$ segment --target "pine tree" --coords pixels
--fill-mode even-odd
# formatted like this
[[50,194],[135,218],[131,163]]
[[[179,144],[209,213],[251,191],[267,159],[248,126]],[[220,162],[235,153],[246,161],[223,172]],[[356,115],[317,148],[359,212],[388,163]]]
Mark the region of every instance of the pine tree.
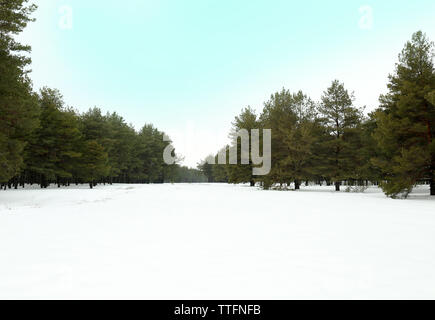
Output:
[[211,183],[215,182],[214,179],[214,172],[213,167],[215,166],[214,162],[215,158],[213,155],[209,155],[206,159],[200,162],[197,167],[207,179],[208,184],[209,183]]
[[374,136],[378,144],[381,154],[373,159],[373,163],[382,170],[386,181],[381,185],[384,191],[388,196],[396,197],[400,194],[407,195],[418,181],[427,180],[430,184],[430,194],[435,195],[434,173],[435,169],[435,143],[434,139],[435,131],[435,73],[433,61],[434,55],[434,43],[429,41],[423,33],[420,31],[413,34],[411,41],[407,42],[399,57],[399,61],[396,66],[395,74],[389,76],[388,93],[380,98],[381,107],[376,114],[377,126]]
[[286,175],[291,177],[294,182],[295,190],[300,190],[301,180],[308,180],[312,178],[314,174],[312,167],[315,160],[314,151],[315,147],[318,142],[318,132],[319,124],[316,118],[316,106],[314,102],[300,91],[297,93],[292,94],[292,98],[289,105],[293,115],[290,119],[294,120],[280,130],[283,134],[283,139],[282,143],[287,147],[287,155],[281,161],[280,165],[287,167],[288,170]]
[[78,150],[81,142],[81,135],[78,124],[78,118],[74,110],[64,107],[63,99],[60,93],[56,90],[45,88],[40,91],[39,102],[41,111],[39,120],[40,126],[33,132],[26,150],[26,169],[31,172],[39,176],[39,182],[42,187],[47,187],[50,182],[57,182],[59,185],[61,179],[69,179],[73,177],[74,169],[78,162],[81,154]]
[[115,113],[112,114],[107,114],[105,118],[107,125],[108,140],[106,140],[106,146],[109,158],[110,172],[110,177],[117,177],[120,182],[129,183],[134,171],[133,166],[133,153],[135,144],[136,134],[135,129],[128,125],[122,117]]
[[376,112],[370,112],[361,124],[358,139],[359,137],[359,146],[357,154],[360,155],[355,164],[355,170],[358,177],[362,180],[366,180],[367,184],[369,181],[377,183],[382,179],[382,172],[376,167],[371,164],[371,159],[377,157],[379,153],[379,149],[376,142],[374,137],[374,133],[377,127]]
[[29,58],[21,53],[30,52],[30,47],[22,45],[15,41],[14,36],[22,32],[29,22],[33,20],[29,17],[36,8],[34,5],[26,6],[27,1],[21,0],[0,1],[0,123],[0,182],[6,182],[11,178],[19,173],[23,165],[23,152],[28,136],[38,124],[38,108],[36,96],[32,92],[32,87],[27,68],[30,62]]
[[362,111],[353,106],[353,94],[351,94],[345,89],[344,85],[336,79],[329,88],[324,92],[319,110],[321,116],[326,130],[327,136],[324,141],[325,145],[325,153],[324,155],[326,163],[324,169],[323,175],[335,182],[336,191],[340,191],[341,181],[352,177],[355,164],[355,159],[358,157],[357,152],[358,148],[355,142],[354,138],[362,119]]
[[141,139],[142,149],[139,156],[141,163],[141,170],[144,174],[146,183],[164,183],[165,179],[169,177],[174,167],[173,165],[169,166],[164,162],[163,153],[169,142],[163,141],[164,133],[159,131],[151,125],[145,125],[139,133],[139,138]]
[[271,129],[272,133],[272,166],[270,174],[268,176],[262,177],[263,186],[267,189],[272,183],[289,184],[293,179],[290,172],[291,168],[289,164],[286,160],[288,158],[289,152],[287,145],[283,142],[289,137],[289,131],[296,125],[297,117],[292,105],[293,101],[293,96],[290,91],[283,88],[280,92],[277,92],[271,96],[270,100],[265,103],[260,119],[261,125],[264,128]]
[[62,183],[65,184],[70,182],[73,177],[75,169],[81,160],[82,152],[81,154],[80,146],[83,142],[82,134],[79,129],[79,121],[77,113],[73,108],[62,108],[59,118],[57,134],[57,143],[58,141],[57,149],[59,153],[58,157],[58,161],[56,165],[56,171],[55,173],[58,186]]
[[175,165],[175,174],[172,182],[177,183],[202,183],[207,182],[207,179],[200,170],[196,169],[189,168],[186,166]]
[[108,164],[108,156],[103,147],[95,140],[89,140],[84,142],[82,146],[82,156],[80,160],[79,169],[79,178],[88,183],[91,189],[95,186],[97,181],[103,177],[108,176],[110,168]]
[[[217,165],[212,166],[213,173],[213,178],[214,182],[224,183],[228,183],[229,181],[229,169],[230,171],[229,162],[229,147],[227,144],[227,146],[221,149],[215,157],[215,162],[213,162]],[[225,163],[219,163],[219,158],[221,154],[225,154]]]
[[161,156],[168,143],[163,140],[164,133],[151,126],[145,126],[139,133],[120,116],[115,113],[104,116],[97,107],[80,116],[74,109],[65,107],[61,94],[56,90],[45,88],[38,94],[32,92],[32,85],[28,76],[30,59],[25,53],[30,53],[30,47],[22,45],[15,40],[15,36],[21,32],[31,20],[30,15],[36,9],[36,5],[29,5],[27,0],[0,1],[0,183],[21,184],[38,182],[43,188],[55,181],[60,186],[72,182],[90,182],[91,189],[97,182],[157,182],[172,181],[176,174],[178,166],[165,164]]
[[[231,132],[230,133],[230,138],[232,142],[230,149],[234,150],[235,149],[237,153],[237,164],[231,164],[231,162],[227,168],[228,172],[228,179],[230,183],[250,183],[251,186],[255,186],[255,178],[253,175],[253,167],[254,167],[251,156],[252,141],[251,138],[251,130],[255,129],[259,129],[259,123],[255,112],[252,108],[248,107],[243,109],[240,115],[236,117],[233,123]],[[239,130],[246,130],[249,136],[249,149],[243,150],[242,147],[242,139],[238,136]],[[248,163],[244,164],[242,162],[244,156],[248,159]],[[242,155],[242,151],[243,152],[249,153],[245,155]]]

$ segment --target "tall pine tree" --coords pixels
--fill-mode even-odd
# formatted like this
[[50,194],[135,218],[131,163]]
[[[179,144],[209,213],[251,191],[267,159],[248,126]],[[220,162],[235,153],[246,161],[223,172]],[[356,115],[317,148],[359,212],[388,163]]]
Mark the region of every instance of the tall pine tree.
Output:
[[9,0],[7,1],[0,1],[0,182],[6,182],[11,178],[19,173],[23,165],[23,151],[28,139],[29,135],[38,124],[38,109],[37,98],[32,92],[32,86],[28,74],[27,66],[30,64],[30,59],[23,54],[30,52],[30,47],[22,45],[14,40],[14,36],[22,32],[29,22],[33,21],[30,17],[31,13],[37,8],[33,5],[27,5],[27,0]]
[[340,191],[341,181],[352,177],[355,164],[355,160],[358,156],[358,148],[354,138],[362,119],[362,110],[353,106],[353,94],[351,94],[345,89],[344,85],[336,79],[329,88],[324,92],[319,110],[321,116],[325,127],[327,136],[325,140],[324,158],[326,163],[323,171],[323,175],[335,182],[336,191]]
[[81,154],[79,149],[81,144],[81,133],[79,129],[78,117],[73,109],[65,108],[61,94],[56,90],[45,88],[41,90],[39,97],[40,111],[40,125],[32,134],[29,140],[29,144],[26,148],[26,170],[33,175],[37,176],[36,180],[40,183],[41,187],[47,187],[50,182],[56,182],[59,184],[62,179],[71,179],[75,168],[79,161]]
[[319,122],[316,116],[316,104],[307,96],[300,91],[298,93],[294,93],[290,102],[290,107],[294,115],[292,123],[289,123],[284,127],[280,129],[284,134],[282,143],[287,147],[287,155],[281,160],[281,165],[287,167],[288,171],[287,173],[294,182],[295,190],[300,190],[301,180],[309,180],[314,176],[313,165],[316,160],[315,153],[315,148],[319,141]]
[[[231,149],[237,151],[237,164],[229,164],[227,168],[229,183],[250,183],[251,186],[255,186],[255,178],[253,175],[253,164],[251,156],[252,141],[251,138],[251,130],[255,129],[259,129],[259,123],[255,112],[252,108],[248,107],[243,109],[240,115],[236,116],[230,134],[230,138],[232,141]],[[247,130],[249,147],[244,150],[242,148],[242,139],[239,135],[239,130]],[[242,165],[242,161],[244,157],[248,160],[248,163]],[[242,152],[248,154],[243,154],[242,158]]]
[[386,180],[382,185],[384,191],[388,196],[396,197],[401,194],[405,196],[410,192],[415,184],[423,179],[430,182],[430,194],[435,196],[435,142],[434,138],[435,132],[435,94],[434,43],[428,40],[424,33],[420,31],[413,35],[411,41],[407,42],[399,57],[395,73],[389,76],[388,93],[380,98],[381,107],[376,114],[377,128],[374,135],[381,152],[379,156],[373,159],[373,163],[382,170]]

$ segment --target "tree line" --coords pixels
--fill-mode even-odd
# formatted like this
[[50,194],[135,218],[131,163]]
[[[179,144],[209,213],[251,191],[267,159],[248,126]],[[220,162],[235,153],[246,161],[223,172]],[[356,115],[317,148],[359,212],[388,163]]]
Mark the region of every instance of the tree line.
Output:
[[32,20],[31,15],[37,8],[26,0],[0,1],[0,185],[4,188],[36,183],[44,188],[54,182],[59,186],[75,183],[89,183],[91,188],[98,183],[161,183],[166,181],[181,182],[219,182],[260,184],[266,189],[276,185],[293,185],[298,190],[302,183],[314,182],[332,184],[339,191],[343,183],[352,185],[379,184],[387,195],[393,197],[406,196],[417,183],[429,183],[431,195],[435,195],[435,93],[434,44],[420,31],[415,33],[399,55],[399,60],[393,73],[389,76],[388,93],[380,97],[380,105],[376,110],[366,115],[363,109],[354,105],[354,95],[337,79],[324,92],[320,101],[314,101],[301,91],[295,92],[283,89],[272,95],[259,115],[250,107],[243,109],[233,123],[231,147],[239,147],[238,129],[272,129],[272,170],[267,176],[252,176],[253,163],[246,165],[210,165],[203,161],[197,170],[165,164],[162,157],[163,151],[171,142],[163,142],[163,133],[149,124],[137,131],[116,113],[103,114],[99,108],[93,108],[82,114],[65,104],[59,91],[47,88],[34,92],[29,74],[30,48],[16,41],[16,37]]
[[[231,145],[225,148],[238,147],[239,165],[211,165],[206,159],[197,166],[207,177],[210,182],[249,183],[253,186],[259,182],[266,190],[276,185],[293,185],[297,191],[302,183],[314,182],[334,185],[338,192],[343,183],[350,185],[365,185],[373,183],[381,186],[386,195],[393,197],[406,197],[417,183],[426,183],[430,185],[430,194],[435,196],[435,88],[434,43],[429,40],[422,31],[415,33],[399,55],[399,60],[393,73],[389,76],[388,93],[379,97],[380,105],[375,111],[365,114],[364,109],[354,105],[354,95],[346,89],[344,84],[336,80],[324,91],[320,101],[316,102],[301,91],[293,93],[285,89],[273,94],[267,102],[259,115],[250,107],[245,108],[234,120],[231,133]],[[240,141],[236,133],[241,129],[262,129],[272,129],[272,168],[270,174],[263,176],[252,176],[252,161],[247,165],[240,165]]]
[[24,186],[28,184],[38,184],[44,189],[54,182],[59,186],[67,186],[71,184],[88,183],[92,189],[97,183],[162,183],[166,181],[177,182],[202,182],[205,178],[200,171],[179,166],[178,164],[168,165],[163,162],[163,151],[170,143],[163,140],[164,133],[150,125],[145,125],[138,132],[117,113],[103,114],[99,108],[93,108],[84,113],[80,113],[73,108],[66,106],[59,91],[45,87],[37,93],[33,91],[28,67],[31,61],[29,55],[31,48],[16,42],[15,38],[33,19],[29,18],[36,9],[36,5],[28,5],[27,0],[0,1],[0,184],[2,188]]

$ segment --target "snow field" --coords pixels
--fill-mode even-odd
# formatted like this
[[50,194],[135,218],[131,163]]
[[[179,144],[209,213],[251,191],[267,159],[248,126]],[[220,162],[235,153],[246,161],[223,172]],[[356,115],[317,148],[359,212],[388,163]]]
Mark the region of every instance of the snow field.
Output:
[[425,187],[418,188],[407,201],[387,199],[377,188],[372,187],[364,193],[334,193],[333,187],[303,187],[299,192],[265,191],[254,188],[221,184],[166,184],[162,185],[124,185],[100,186],[93,190],[84,187],[12,190],[0,192],[0,299],[11,299],[242,299],[435,299],[435,200],[430,198]]

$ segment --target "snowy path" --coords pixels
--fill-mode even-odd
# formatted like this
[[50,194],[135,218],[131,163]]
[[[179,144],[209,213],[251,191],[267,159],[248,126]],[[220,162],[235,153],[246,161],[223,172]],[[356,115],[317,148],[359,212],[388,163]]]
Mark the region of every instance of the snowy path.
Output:
[[224,299],[413,298],[435,298],[435,200],[417,193],[408,200],[393,200],[385,198],[377,189],[370,189],[365,194],[335,193],[329,188],[310,188],[295,192],[262,191],[244,186],[203,185],[134,185],[100,186],[93,190],[85,188],[0,191],[0,298],[39,298],[204,299]]

